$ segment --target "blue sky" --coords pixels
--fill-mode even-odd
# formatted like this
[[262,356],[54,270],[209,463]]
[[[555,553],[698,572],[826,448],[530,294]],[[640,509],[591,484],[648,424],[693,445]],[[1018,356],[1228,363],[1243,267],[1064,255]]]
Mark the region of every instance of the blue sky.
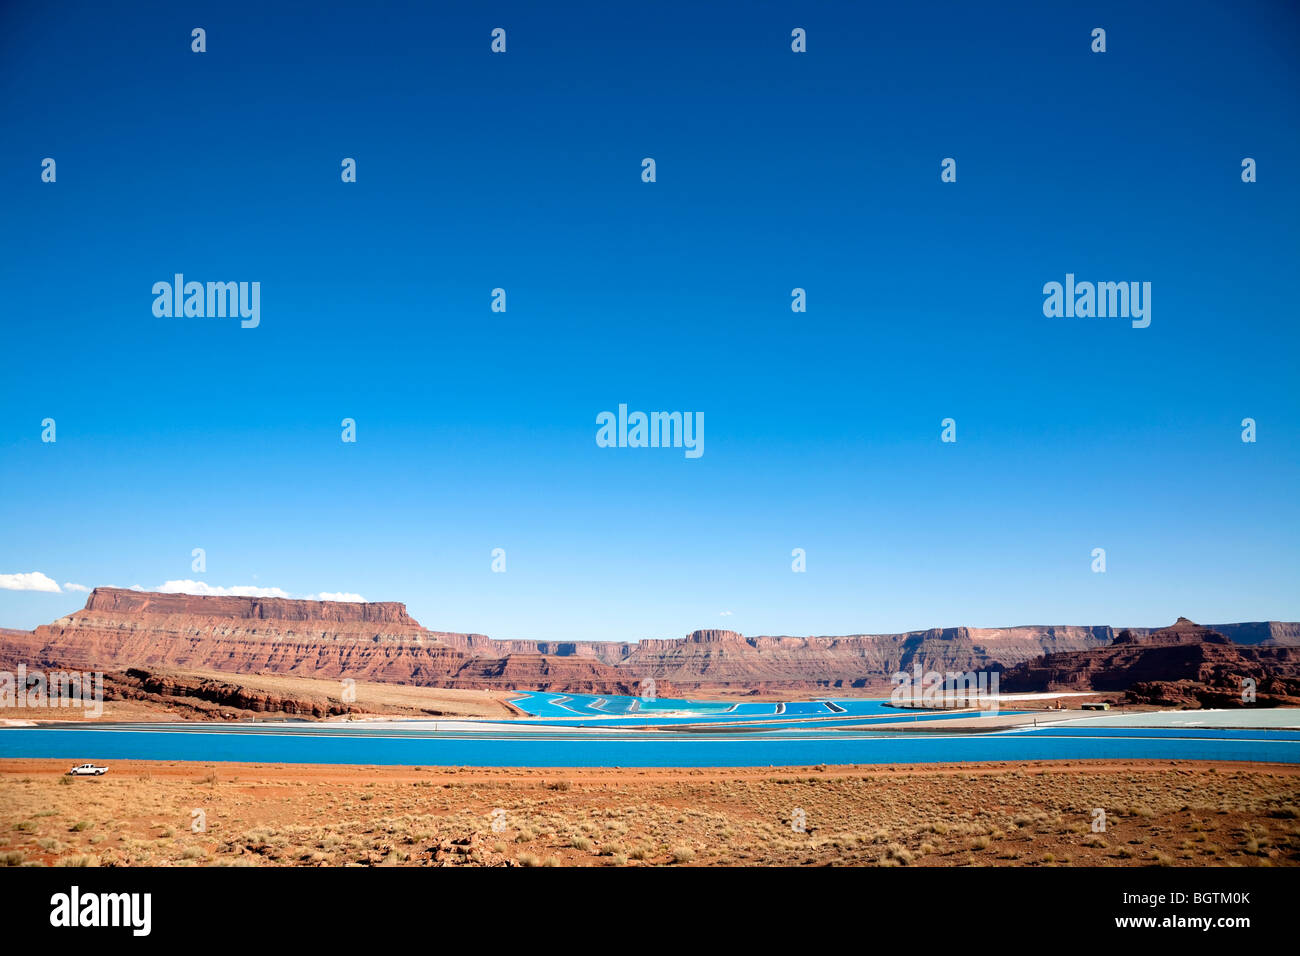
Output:
[[[828,634],[1031,623],[1163,625],[1181,614],[1205,622],[1300,618],[1297,278],[1300,133],[1300,17],[1291,3],[1008,4],[994,12],[955,2],[887,10],[861,4],[376,4],[317,14],[314,5],[106,3],[60,11],[18,0],[0,10],[0,271],[6,360],[0,382],[0,576],[38,572],[62,583],[153,587],[174,580],[404,601],[426,627],[522,638],[639,639],[723,626],[751,634]],[[1070,272],[1083,280],[1152,282],[1152,321],[1044,318],[1042,286]],[[261,282],[261,322],[153,316],[151,285],[180,271],[190,280]],[[618,407],[704,412],[706,450],[597,448],[595,417]],[[0,589],[0,625],[34,627],[82,605],[85,595]],[[492,28],[507,29],[507,53],[489,52]],[[957,183],[940,183],[942,158],[957,159]],[[207,53],[191,53],[191,28],[207,29]],[[790,51],[792,28],[807,29],[808,53]],[[342,158],[357,159],[357,183],[340,182]],[[791,313],[792,288],[807,289],[808,312]],[[1242,157],[1258,161],[1258,182],[1241,182]],[[957,420],[957,443],[939,442],[943,418]],[[1107,52],[1090,52],[1092,28],[1107,29]],[[1258,421],[1258,442],[1240,441],[1243,417]],[[57,182],[40,182],[42,158],[57,160]],[[507,573],[491,572],[491,549],[505,548]],[[357,421],[357,443],[339,440],[344,417]],[[642,158],[657,160],[657,182],[641,182]],[[807,572],[791,572],[791,549],[806,549]],[[495,287],[507,290],[507,312],[489,310]],[[206,549],[207,572],[191,571],[192,548]],[[1095,547],[1106,548],[1107,573],[1090,570]],[[45,417],[57,420],[57,442],[40,441]]]

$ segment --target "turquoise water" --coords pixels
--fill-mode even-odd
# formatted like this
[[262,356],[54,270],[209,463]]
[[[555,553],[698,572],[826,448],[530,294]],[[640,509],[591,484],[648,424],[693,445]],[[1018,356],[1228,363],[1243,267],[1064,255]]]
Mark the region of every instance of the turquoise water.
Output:
[[0,757],[54,757],[74,762],[127,759],[234,761],[247,762],[506,767],[684,767],[843,764],[881,764],[1068,759],[1202,759],[1300,763],[1300,731],[1279,730],[1050,728],[982,734],[923,735],[805,730],[747,734],[589,733],[511,732],[507,729],[435,733],[429,730],[368,730],[342,725],[183,727],[174,725],[151,730],[83,727],[0,729]]
[[790,718],[873,717],[936,719],[950,718],[956,714],[932,713],[917,715],[911,711],[891,707],[883,700],[859,699],[834,699],[794,702],[755,702],[735,703],[664,698],[646,702],[634,697],[526,692],[510,698],[511,703],[523,711],[540,718],[549,726],[597,726],[608,727],[657,725],[772,722]]
[[[666,699],[647,702],[629,697],[522,693],[511,701],[534,717],[511,721],[409,721],[378,726],[352,723],[174,724],[69,724],[57,727],[0,729],[0,757],[53,757],[75,761],[124,759],[194,760],[250,762],[507,767],[679,767],[918,763],[1068,759],[1199,759],[1300,762],[1300,730],[1173,726],[1140,729],[1104,718],[1048,727],[985,732],[945,731],[942,722],[970,713],[901,711],[880,700],[849,699],[737,704]],[[926,723],[927,734],[875,730],[882,722]],[[1146,719],[1212,720],[1212,715],[1149,715]]]
[[[550,718],[601,717],[640,714],[650,716],[669,711],[686,711],[700,715],[720,715],[733,710],[736,705],[724,702],[663,698],[648,700],[625,696],[521,692],[509,699],[518,708],[534,716]],[[769,713],[775,705],[767,704]]]

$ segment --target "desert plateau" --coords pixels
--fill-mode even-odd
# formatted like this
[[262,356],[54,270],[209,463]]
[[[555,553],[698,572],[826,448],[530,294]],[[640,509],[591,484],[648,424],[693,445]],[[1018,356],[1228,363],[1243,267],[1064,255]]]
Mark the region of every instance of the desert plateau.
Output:
[[[4,760],[0,769],[7,832],[0,836],[0,861],[7,865],[120,866],[835,866],[1293,866],[1300,862],[1300,767],[1269,765],[1244,774],[1231,763],[1107,762],[915,767],[806,767],[688,770],[402,768],[125,761],[104,778],[72,781],[60,763],[47,760]],[[1106,830],[1094,833],[1097,807],[1106,807]],[[194,833],[195,811],[203,812],[203,831]]]

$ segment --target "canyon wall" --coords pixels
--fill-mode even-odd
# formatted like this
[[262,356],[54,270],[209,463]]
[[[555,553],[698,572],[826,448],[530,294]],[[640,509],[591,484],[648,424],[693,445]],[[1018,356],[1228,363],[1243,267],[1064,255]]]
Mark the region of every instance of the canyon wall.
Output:
[[[1173,626],[1144,634],[1124,630],[1106,647],[1050,654],[1015,666],[1001,673],[1000,690],[1005,691],[1125,691],[1130,702],[1190,707],[1293,706],[1300,704],[1300,648],[1273,643],[1239,644],[1231,640],[1217,627],[1202,627],[1182,617]],[[1254,700],[1243,699],[1242,688],[1247,679],[1253,682]]]
[[239,597],[211,597],[96,588],[82,610],[30,632],[0,633],[0,661],[27,661],[83,669],[158,667],[361,680],[446,687],[540,689],[579,689],[594,693],[624,693],[630,690],[625,677],[599,662],[510,654],[492,659],[460,649],[487,640],[480,635],[434,633],[420,626],[400,603],[325,602]]
[[[1119,631],[1109,626],[1023,626],[1000,628],[943,628],[892,634],[835,636],[746,636],[728,630],[698,630],[681,639],[650,639],[634,642],[492,640],[483,634],[434,631],[419,625],[400,602],[358,603],[152,593],[97,587],[82,610],[29,632],[0,631],[0,661],[44,662],[83,669],[171,667],[243,673],[267,673],[448,687],[636,694],[643,679],[654,678],[658,696],[703,691],[746,693],[888,689],[892,674],[918,666],[939,671],[1004,670],[1044,657],[1114,647]],[[1300,624],[1262,622],[1214,626],[1214,630],[1244,644],[1262,647],[1300,645]],[[1144,638],[1151,629],[1130,629],[1127,634]],[[1023,677],[1038,682],[1041,671]]]

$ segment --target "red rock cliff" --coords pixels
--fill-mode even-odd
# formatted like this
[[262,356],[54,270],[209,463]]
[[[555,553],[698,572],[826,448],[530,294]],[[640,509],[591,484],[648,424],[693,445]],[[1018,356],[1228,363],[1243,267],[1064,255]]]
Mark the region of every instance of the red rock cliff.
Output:
[[298,621],[321,621],[338,623],[387,624],[420,627],[408,614],[404,604],[395,602],[360,603],[231,596],[202,596],[172,593],[159,593],[100,587],[93,590],[83,611],[116,614],[144,614],[189,615],[257,620]]
[[[828,692],[849,688],[888,689],[891,676],[919,664],[928,670],[962,671],[1009,668],[1047,656],[1112,647],[1118,632],[1109,626],[1028,626],[1001,628],[940,628],[895,634],[825,637],[745,636],[730,630],[703,629],[679,639],[647,639],[634,644],[614,642],[493,640],[483,635],[429,631],[410,617],[402,603],[354,603],[163,594],[98,587],[84,609],[34,631],[0,633],[0,659],[43,661],[90,668],[166,667],[338,677],[440,686],[628,694],[645,678],[655,678],[659,695],[712,689],[739,692]],[[1300,641],[1300,625],[1272,622],[1215,626],[1263,647]],[[1044,664],[1016,679],[1044,681]],[[1155,638],[1157,642],[1177,641],[1176,628]],[[1152,634],[1148,629],[1132,629],[1138,638]]]

